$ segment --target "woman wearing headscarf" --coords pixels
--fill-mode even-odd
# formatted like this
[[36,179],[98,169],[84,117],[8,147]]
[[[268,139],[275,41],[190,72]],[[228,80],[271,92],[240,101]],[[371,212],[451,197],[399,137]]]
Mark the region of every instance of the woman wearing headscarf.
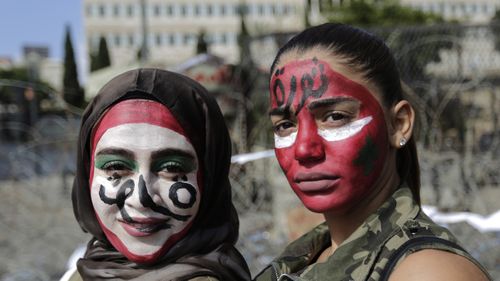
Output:
[[77,168],[72,197],[75,216],[83,230],[94,236],[87,246],[85,256],[77,262],[78,274],[85,280],[249,280],[249,270],[241,255],[234,247],[238,234],[238,217],[231,200],[231,193],[228,175],[231,152],[230,138],[221,113],[215,101],[200,84],[182,75],[158,69],[138,69],[123,73],[106,84],[88,106],[83,115],[78,143]]

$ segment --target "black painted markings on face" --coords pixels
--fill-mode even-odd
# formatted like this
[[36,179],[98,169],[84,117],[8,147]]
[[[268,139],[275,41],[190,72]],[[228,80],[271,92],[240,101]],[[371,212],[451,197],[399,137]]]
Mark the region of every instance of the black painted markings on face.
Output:
[[[106,197],[106,191],[104,186],[100,184],[99,196],[104,203],[110,205],[116,204],[120,211],[124,220],[128,222],[134,222],[132,220],[124,208],[125,200],[132,195],[135,188],[134,180],[130,179],[122,184],[119,189],[115,198]],[[177,182],[172,185],[169,193],[169,197],[173,202],[175,206],[182,209],[186,209],[192,207],[196,200],[196,189],[190,184],[183,182]],[[180,221],[187,221],[192,215],[182,215],[176,214],[167,208],[156,204],[148,193],[145,182],[142,175],[140,175],[138,184],[139,192],[139,200],[143,206],[151,209],[156,212]],[[177,192],[181,189],[186,189],[190,195],[188,203],[184,203],[179,201]],[[187,177],[181,178],[187,180]]]
[[106,196],[105,187],[102,185],[100,185],[99,194],[100,197],[103,202],[109,205],[113,205],[116,204],[120,211],[124,220],[128,222],[132,222],[132,220],[124,208],[125,202],[126,199],[131,196],[134,190],[134,184],[133,180],[129,179],[121,185],[117,193],[116,198],[111,198]]
[[[175,182],[171,187],[169,193],[169,197],[172,201],[176,207],[183,209],[187,209],[192,207],[196,201],[196,189],[191,185],[187,183],[183,182]],[[186,203],[181,202],[178,197],[178,191],[184,189],[190,194],[189,201]]]
[[[318,59],[315,57],[312,59],[313,65],[309,72],[303,73],[300,79],[300,84],[302,91],[302,95],[294,115],[298,115],[300,111],[309,97],[320,98],[328,89],[329,81],[327,76],[325,73],[325,67],[323,63],[319,63]],[[285,89],[283,82],[280,78],[275,79],[274,82],[272,91],[278,107],[290,108],[297,92],[297,77],[292,74],[290,81],[289,94],[287,99]],[[277,69],[274,75],[276,78],[285,73],[285,67]],[[314,88],[315,81],[318,81],[319,85],[315,90]]]
[[151,197],[147,191],[146,185],[142,175],[141,176],[140,174],[138,188],[139,186],[139,195],[140,201],[143,205],[144,206],[149,208],[153,210],[154,211],[173,218],[180,221],[184,221],[188,220],[191,216],[192,215],[182,215],[176,214],[171,211],[167,208],[162,206],[160,206],[155,203],[154,202]]

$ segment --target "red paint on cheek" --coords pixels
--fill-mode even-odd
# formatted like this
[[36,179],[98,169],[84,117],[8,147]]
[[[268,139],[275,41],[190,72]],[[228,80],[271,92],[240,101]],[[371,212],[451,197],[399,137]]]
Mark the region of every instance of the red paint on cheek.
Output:
[[[294,61],[277,70],[271,80],[271,111],[279,109],[293,113],[299,111],[296,116],[298,129],[295,143],[290,147],[275,149],[276,156],[292,188],[307,207],[315,212],[324,212],[330,210],[344,210],[354,206],[373,190],[373,186],[380,175],[388,152],[387,130],[383,110],[374,95],[363,86],[347,78],[331,69],[327,62],[314,60]],[[372,120],[358,133],[344,140],[330,142],[319,136],[315,125],[316,119],[307,107],[312,100],[342,97],[353,98],[361,103],[357,120],[371,115]],[[316,179],[306,183],[297,179],[303,177],[312,177]],[[325,88],[325,78],[328,84]]]

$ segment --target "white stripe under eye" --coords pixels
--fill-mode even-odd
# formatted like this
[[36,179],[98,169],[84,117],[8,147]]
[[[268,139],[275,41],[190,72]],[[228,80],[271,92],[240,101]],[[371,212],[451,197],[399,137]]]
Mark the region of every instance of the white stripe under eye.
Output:
[[347,124],[343,126],[338,128],[324,129],[318,129],[318,134],[326,140],[329,141],[338,141],[346,139],[356,134],[361,131],[364,126],[371,122],[372,116],[366,117]]
[[275,148],[283,148],[291,146],[295,141],[297,134],[297,132],[294,132],[289,135],[284,137],[282,137],[276,134],[276,133],[274,134]]

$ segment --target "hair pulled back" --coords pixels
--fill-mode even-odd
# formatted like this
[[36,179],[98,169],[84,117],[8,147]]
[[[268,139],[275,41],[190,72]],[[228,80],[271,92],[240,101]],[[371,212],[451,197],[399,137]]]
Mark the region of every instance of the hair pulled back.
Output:
[[[361,73],[366,80],[374,84],[379,89],[385,107],[389,108],[404,98],[399,73],[395,59],[387,45],[379,38],[363,30],[348,25],[337,23],[327,23],[306,29],[292,38],[279,50],[269,72],[273,73],[282,56],[289,52],[295,52],[299,55],[317,47],[330,51],[335,58],[340,58],[343,64]],[[415,141],[412,136],[405,146],[397,151],[397,169],[402,182],[406,182],[412,191],[415,200],[420,204],[420,171]]]

